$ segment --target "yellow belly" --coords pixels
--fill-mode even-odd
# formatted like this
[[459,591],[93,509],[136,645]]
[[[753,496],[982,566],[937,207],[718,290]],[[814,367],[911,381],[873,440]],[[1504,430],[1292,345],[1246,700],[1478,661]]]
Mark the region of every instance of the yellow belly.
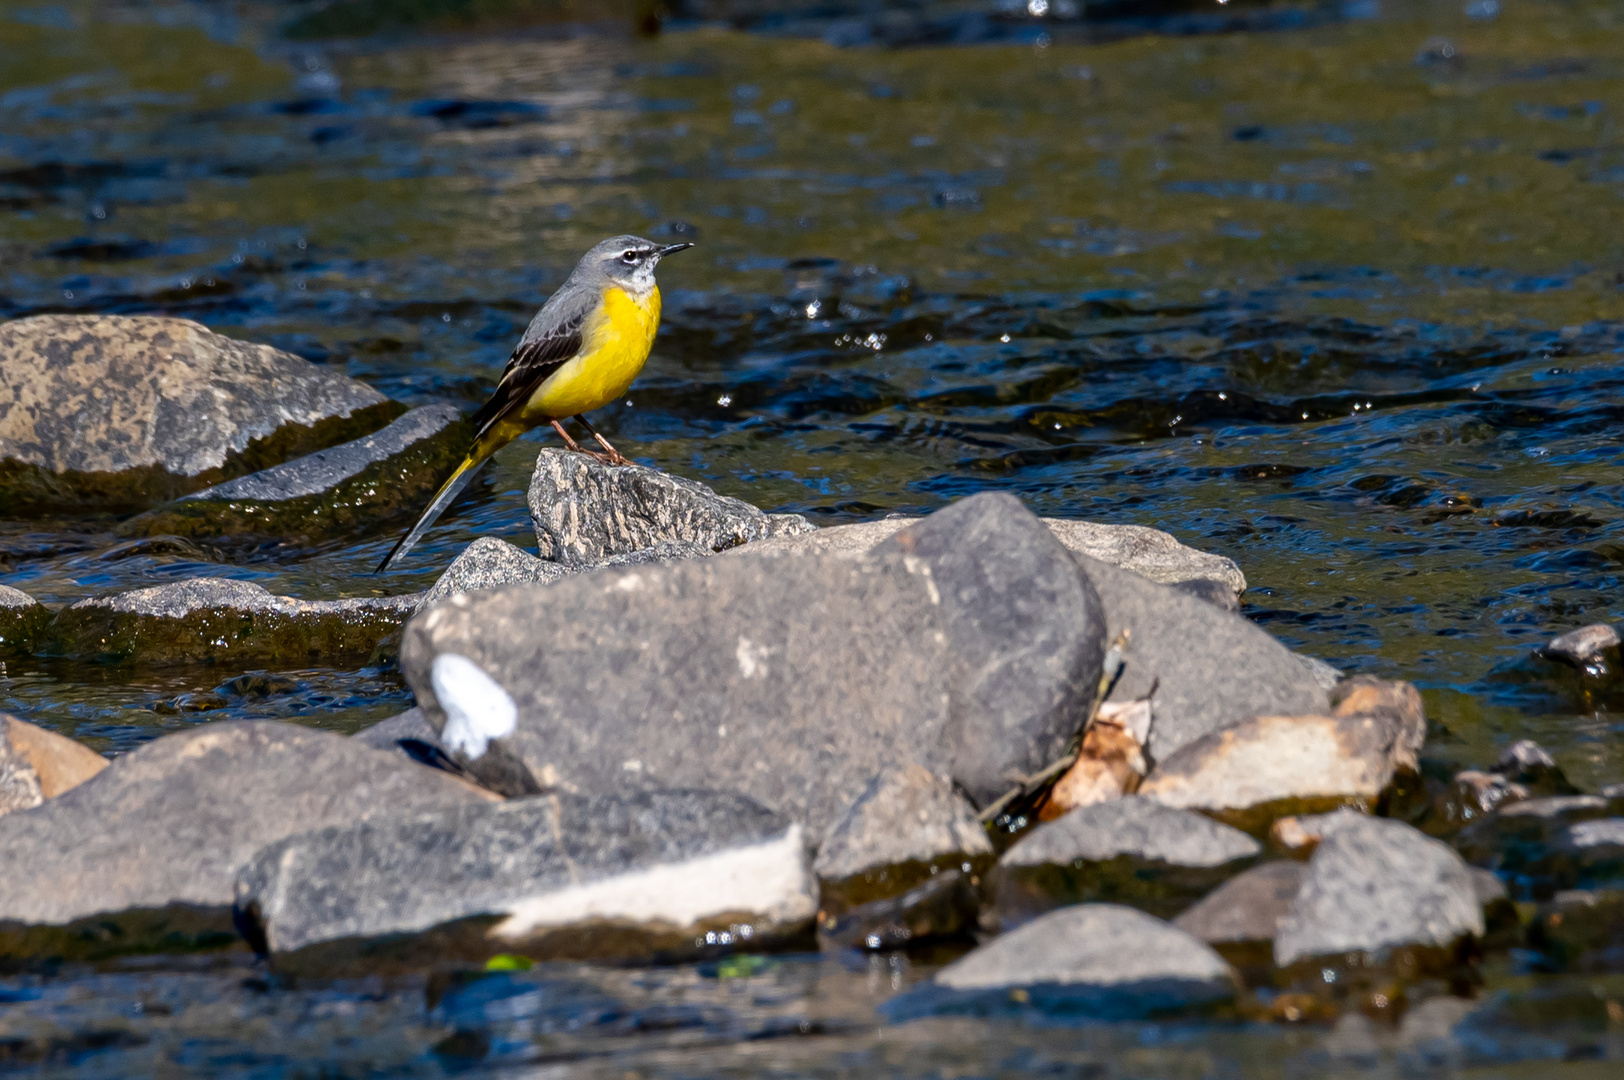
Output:
[[602,306],[583,329],[583,345],[580,353],[545,380],[533,393],[523,411],[523,419],[531,424],[573,416],[600,408],[626,393],[647,360],[660,319],[661,299],[656,287],[641,302],[617,287],[607,288]]

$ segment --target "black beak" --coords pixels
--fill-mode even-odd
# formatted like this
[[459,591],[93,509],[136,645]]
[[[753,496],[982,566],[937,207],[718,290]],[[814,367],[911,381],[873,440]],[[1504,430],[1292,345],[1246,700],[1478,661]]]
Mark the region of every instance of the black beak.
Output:
[[671,254],[693,247],[695,245],[690,242],[684,242],[661,247],[656,249],[654,254],[657,258],[662,259]]

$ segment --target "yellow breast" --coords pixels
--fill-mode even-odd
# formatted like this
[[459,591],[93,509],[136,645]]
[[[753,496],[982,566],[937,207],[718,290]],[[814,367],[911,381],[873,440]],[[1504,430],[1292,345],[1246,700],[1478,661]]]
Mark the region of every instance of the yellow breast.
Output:
[[524,420],[533,423],[549,419],[568,417],[598,409],[626,393],[646,362],[657,330],[662,301],[657,286],[639,300],[617,287],[606,288],[599,311],[583,326],[583,344],[580,352],[539,386],[524,409]]

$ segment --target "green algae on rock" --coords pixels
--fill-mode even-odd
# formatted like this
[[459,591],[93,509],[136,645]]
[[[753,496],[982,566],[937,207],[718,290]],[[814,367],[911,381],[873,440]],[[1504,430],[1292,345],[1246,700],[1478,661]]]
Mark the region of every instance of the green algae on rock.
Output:
[[0,324],[0,495],[11,508],[50,507],[117,509],[151,505],[377,429],[405,409],[364,384],[276,349],[221,336],[190,320],[140,316],[42,315]]
[[368,531],[381,521],[415,512],[463,454],[473,432],[454,405],[442,404],[416,408],[371,434],[191,494],[129,520],[118,530],[125,536],[169,535],[190,537],[275,538],[284,542],[305,543]]
[[0,656],[27,652],[42,635],[50,621],[50,613],[45,607],[22,591],[0,584]]
[[60,612],[52,623],[46,648],[49,653],[105,662],[167,662],[228,661],[240,663],[319,662],[327,664],[368,659],[381,641],[400,628],[416,607],[417,595],[310,601],[277,596],[250,582],[202,578],[179,583],[84,600]]

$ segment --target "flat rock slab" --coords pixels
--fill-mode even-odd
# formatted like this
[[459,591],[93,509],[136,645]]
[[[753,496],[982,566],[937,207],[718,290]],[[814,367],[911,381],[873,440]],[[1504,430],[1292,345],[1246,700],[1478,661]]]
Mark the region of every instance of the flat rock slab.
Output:
[[703,484],[640,465],[610,466],[582,453],[548,448],[539,453],[528,496],[541,559],[563,563],[592,563],[669,541],[692,543],[716,552],[769,537],[813,531],[814,526],[798,515],[769,515],[745,502],[717,494]]
[[1190,934],[1132,908],[1109,904],[1083,904],[1056,910],[982,946],[938,972],[930,990],[892,1000],[884,1009],[893,1019],[934,1013],[1010,1011],[1012,1005],[1031,1005],[1049,1011],[1063,1010],[1108,1018],[1139,1017],[1208,1007],[1233,999],[1239,987],[1235,972],[1216,951]]
[[[400,665],[421,706],[446,743],[475,775],[507,792],[546,789],[606,795],[634,787],[736,790],[804,825],[817,837],[861,794],[878,766],[906,760],[945,772],[941,741],[949,716],[948,681],[954,668],[938,600],[932,600],[925,567],[895,559],[867,562],[797,560],[793,565],[710,559],[577,575],[546,586],[528,585],[457,595],[422,612],[406,626]],[[506,708],[506,722],[478,732]],[[448,707],[459,719],[448,726]]]
[[1483,911],[1472,876],[1465,862],[1449,847],[1398,821],[1352,816],[1327,833],[1310,860],[1301,887],[1274,939],[1274,958],[1279,967],[1358,953],[1381,955],[1399,947],[1437,951],[1447,958],[1464,938],[1482,938],[1485,929]]
[[1226,727],[1187,744],[1160,762],[1140,786],[1139,793],[1164,805],[1202,811],[1261,836],[1280,817],[1321,812],[1343,805],[1373,807],[1402,765],[1414,769],[1415,759],[1401,727],[1387,716],[1265,716]]
[[978,872],[990,864],[995,853],[983,827],[977,822],[975,810],[948,779],[915,764],[889,767],[873,778],[858,799],[833,823],[819,846],[814,870],[822,889],[822,910],[831,919],[850,907],[903,894],[944,870],[962,870],[967,864]]
[[44,315],[0,324],[0,500],[10,505],[60,505],[126,507],[149,505],[372,431],[403,410],[367,385],[279,350],[216,335],[193,321],[157,317]]
[[415,514],[464,454],[473,432],[454,405],[442,404],[415,408],[381,429],[347,442],[194,493],[123,523],[119,532],[125,536],[244,537],[275,537],[285,542],[306,543],[372,531],[379,523],[406,514]]
[[43,636],[51,618],[50,612],[38,601],[19,590],[0,584],[0,656],[29,652]]
[[1108,700],[1127,703],[1152,695],[1153,717],[1148,748],[1152,761],[1163,762],[1185,745],[1222,728],[1259,716],[1324,713],[1330,710],[1326,692],[1294,653],[1244,618],[1120,568],[1083,555],[1076,555],[1101,599],[1107,622],[1106,641],[1114,641],[1125,631],[1131,634],[1124,669]]
[[[104,772],[34,809],[0,817],[0,852],[8,871],[0,877],[0,955],[51,955],[85,958],[151,948],[143,933],[162,933],[167,916],[229,935],[235,873],[262,847],[296,833],[383,816],[391,818],[488,800],[492,797],[461,781],[338,735],[275,722],[224,722],[165,736],[115,760]],[[84,934],[87,919],[106,929]],[[185,950],[184,939],[165,948]]]
[[30,809],[83,783],[107,767],[108,761],[103,756],[75,741],[5,714],[0,714],[0,815]]
[[1199,814],[1171,808],[1134,795],[1119,799],[1080,807],[1034,829],[1004,853],[992,875],[998,924],[1008,928],[1058,907],[1086,901],[1106,901],[1126,904],[1169,918],[1262,856],[1262,845],[1244,833]]
[[[1171,585],[1214,581],[1230,593],[1230,601],[1220,606],[1233,610],[1233,599],[1246,589],[1245,577],[1233,559],[1184,546],[1168,533],[1141,526],[1102,524],[1069,519],[1043,518],[1044,522],[1067,549],[1130,571],[1156,582]],[[827,554],[856,558],[920,518],[897,515],[882,520],[827,527],[806,533],[772,538],[736,549],[738,554],[761,555]],[[1190,594],[1214,603],[1215,598],[1195,590]]]
[[544,959],[652,960],[694,956],[736,948],[755,951],[807,935],[817,906],[802,830],[746,798],[714,792],[681,791],[590,797],[554,793],[500,804],[465,805],[429,814],[337,826],[288,838],[262,850],[238,875],[235,892],[239,921],[258,950],[269,953],[279,968],[331,969],[349,964],[374,972],[381,963],[446,959],[482,960],[499,951]]
[[204,578],[80,601],[59,613],[50,629],[50,651],[56,654],[108,662],[134,661],[155,662],[216,661],[239,663],[332,663],[366,661],[382,640],[400,628],[417,607],[417,595],[339,600],[309,601],[277,596],[252,583],[225,579]]

